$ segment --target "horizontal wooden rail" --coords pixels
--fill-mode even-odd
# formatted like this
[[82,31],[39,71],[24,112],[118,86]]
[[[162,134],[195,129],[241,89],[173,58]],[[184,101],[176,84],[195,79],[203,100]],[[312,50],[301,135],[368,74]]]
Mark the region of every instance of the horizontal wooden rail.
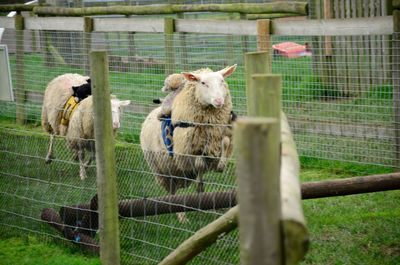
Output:
[[392,16],[384,16],[380,17],[360,18],[338,19],[316,20],[298,20],[286,21],[272,20],[272,30],[270,34],[280,36],[332,36],[336,35],[340,36],[361,35],[376,35],[393,34],[393,20]]
[[25,29],[36,30],[51,30],[74,31],[83,31],[84,27],[84,18],[78,17],[59,17],[55,18],[51,17],[26,17],[25,20]]
[[24,11],[32,11],[34,7],[34,5],[15,4],[9,4],[11,5],[0,5],[0,12],[6,12],[19,11],[17,12]]
[[[300,15],[308,15],[307,3],[303,2],[298,2],[292,1],[288,2],[283,2],[262,3],[254,4],[237,3],[229,4],[196,4],[190,5],[168,4],[141,5],[137,6],[117,6],[97,7],[75,8],[69,8],[49,6],[37,6],[33,8],[33,12],[38,15],[59,16],[81,16],[104,15],[113,15],[117,14],[124,15],[145,15],[168,14],[173,14],[183,12],[219,12],[255,14],[276,13],[296,13]],[[0,11],[2,11],[1,6]]]
[[[120,217],[125,217],[129,218],[133,217],[150,216],[164,214],[169,214],[178,212],[230,208],[238,204],[236,198],[237,194],[236,190],[226,190],[228,191],[206,192],[202,193],[173,195],[150,198],[136,199],[131,199],[119,201],[118,205]],[[387,191],[400,189],[400,173],[390,173],[377,175],[320,181],[301,183],[301,190],[302,200],[311,199],[350,195],[365,193]],[[71,225],[68,220],[72,220],[76,222],[77,218],[83,220],[86,214],[92,215],[91,218],[97,222],[96,216],[97,206],[97,197],[94,197],[90,204],[86,204],[62,207],[62,215],[65,221]],[[88,223],[83,225],[90,229],[97,228],[97,224],[90,224]]]
[[2,28],[6,28],[15,29],[15,18],[11,17],[1,17],[0,15],[0,27]]
[[[359,18],[321,20],[301,20],[287,21],[271,20],[271,35],[280,36],[323,36],[336,35],[340,36],[353,35],[372,35],[393,34],[393,21],[392,16],[387,16],[383,17]],[[174,19],[175,26],[174,32],[214,34],[253,35],[257,35],[257,21],[241,20],[207,20],[185,19]],[[164,20],[155,18],[93,18],[93,31],[100,32],[147,32],[164,33]],[[33,30],[83,31],[83,18],[77,17],[29,17],[25,19],[25,28]],[[14,18],[0,17],[0,28],[15,28]]]
[[164,18],[94,18],[93,21],[94,28],[93,29],[94,32],[135,32],[164,33]]
[[200,33],[209,34],[207,33],[221,34],[244,35],[257,35],[257,21],[239,20],[209,20],[187,19],[175,19],[175,32]]
[[0,12],[23,11],[33,11],[33,13],[41,15],[60,16],[79,16],[102,15],[113,15],[117,14],[126,15],[146,15],[169,14],[173,14],[183,12],[220,12],[235,13],[258,14],[285,13],[303,15],[307,15],[308,11],[308,6],[306,2],[287,1],[283,2],[261,3],[251,4],[243,3],[221,4],[187,4],[183,5],[179,4],[160,4],[133,6],[115,6],[97,7],[73,8],[50,6],[40,6],[16,4],[17,5],[0,5]]

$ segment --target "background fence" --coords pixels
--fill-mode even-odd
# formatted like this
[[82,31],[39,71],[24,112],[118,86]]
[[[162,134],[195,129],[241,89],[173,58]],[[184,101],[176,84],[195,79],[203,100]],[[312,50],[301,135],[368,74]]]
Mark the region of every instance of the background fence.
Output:
[[[161,91],[168,70],[173,64],[174,72],[190,71],[205,67],[218,70],[234,63],[238,64],[235,73],[227,79],[231,93],[235,112],[240,116],[246,115],[246,99],[244,65],[244,53],[258,50],[258,41],[256,34],[226,35],[222,34],[182,33],[170,34],[120,31],[116,32],[95,31],[91,33],[51,30],[24,30],[24,62],[17,58],[15,51],[17,31],[5,33],[0,41],[8,45],[15,97],[27,99],[19,102],[0,102],[0,161],[7,161],[0,164],[0,206],[0,229],[11,234],[15,231],[24,233],[33,232],[46,238],[57,238],[65,240],[40,219],[40,211],[44,208],[88,203],[97,192],[94,163],[88,169],[88,178],[82,182],[79,177],[79,165],[72,158],[72,153],[66,148],[64,139],[57,139],[55,149],[55,160],[49,166],[44,163],[49,139],[40,126],[40,116],[45,86],[55,77],[65,73],[88,73],[88,48],[108,50],[110,64],[110,89],[119,99],[131,99],[131,105],[124,109],[121,128],[116,141],[116,155],[119,199],[150,198],[167,194],[157,185],[142,155],[139,139],[141,125],[149,111],[155,107],[151,100],[166,96]],[[372,168],[380,167],[390,171],[398,166],[395,135],[399,125],[395,119],[393,100],[393,79],[399,75],[392,68],[391,34],[369,36],[367,43],[364,36],[334,37],[327,39],[322,35],[301,34],[299,29],[298,35],[281,33],[271,36],[271,45],[289,41],[304,45],[308,42],[312,55],[295,58],[287,58],[275,52],[272,58],[272,72],[283,74],[283,91],[282,106],[289,119],[303,164],[313,167],[334,167],[336,162],[351,163],[366,166],[357,168],[355,173],[361,175],[370,173]],[[120,219],[122,262],[128,264],[150,264],[158,262],[197,230],[223,214],[223,210],[214,209],[187,213],[190,223],[179,223],[175,215],[159,215]],[[194,259],[194,264],[235,264],[239,262],[237,232],[232,232]],[[208,173],[205,177],[205,191],[235,190],[234,163],[233,159],[222,173]],[[21,126],[14,126],[17,107],[24,107],[26,122]],[[168,36],[173,40],[173,48],[166,49]],[[193,185],[183,193],[196,193]],[[326,55],[327,43],[332,54]],[[355,32],[353,23],[347,30]],[[168,57],[173,51],[173,63]]]

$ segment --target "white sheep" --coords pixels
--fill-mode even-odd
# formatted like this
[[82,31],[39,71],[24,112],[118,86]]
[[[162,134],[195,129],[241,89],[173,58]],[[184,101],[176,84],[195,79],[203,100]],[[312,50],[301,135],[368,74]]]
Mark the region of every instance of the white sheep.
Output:
[[[158,119],[163,107],[155,108],[147,117],[143,124],[140,136],[141,144],[144,156],[158,183],[162,187],[170,194],[175,194],[177,190],[189,186],[197,177],[198,181],[197,191],[202,192],[202,177],[205,172],[216,170],[221,172],[224,168],[227,160],[233,154],[232,141],[232,104],[228,86],[224,79],[236,69],[236,64],[216,72],[208,69],[201,69],[191,73],[182,73],[186,81],[182,91],[178,93],[173,101],[171,120],[174,127],[173,135],[170,139],[173,143],[173,153],[169,152],[162,137],[162,122]],[[184,213],[178,213],[179,221],[187,221]]]
[[[79,106],[76,109],[69,123],[66,139],[68,148],[74,151],[74,159],[77,160],[79,159],[80,167],[79,173],[82,180],[86,179],[86,169],[95,157],[94,127],[93,106],[93,100],[91,95],[80,102]],[[114,137],[115,137],[120,126],[121,115],[122,113],[121,107],[126,106],[130,104],[130,100],[121,101],[111,94],[112,127],[113,126]],[[88,160],[84,163],[85,155],[85,149],[90,153]]]
[[53,152],[54,140],[56,135],[64,136],[66,135],[68,126],[61,123],[64,107],[69,98],[73,95],[74,92],[72,87],[81,85],[87,83],[88,76],[83,76],[79,74],[75,74],[67,73],[69,74],[64,74],[53,79],[47,86],[45,92],[41,118],[42,126],[45,131],[50,134],[50,145],[48,153],[45,160],[46,163],[51,163],[53,156]]

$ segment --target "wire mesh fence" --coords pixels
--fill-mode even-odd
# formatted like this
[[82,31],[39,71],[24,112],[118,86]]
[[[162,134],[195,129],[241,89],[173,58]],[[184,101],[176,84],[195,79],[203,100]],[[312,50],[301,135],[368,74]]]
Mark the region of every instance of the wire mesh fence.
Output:
[[[207,67],[217,71],[234,64],[238,65],[236,71],[226,79],[231,94],[234,112],[243,117],[247,112],[244,63],[244,53],[258,50],[256,36],[211,35],[180,33],[173,34],[174,45],[172,50],[165,51],[165,35],[152,33],[99,32],[88,34],[77,32],[42,31],[24,31],[24,62],[21,66],[15,51],[15,32],[9,31],[0,41],[8,45],[15,97],[26,97],[24,105],[26,122],[21,126],[14,126],[18,102],[0,102],[0,161],[0,194],[0,229],[8,234],[33,232],[46,238],[65,239],[39,217],[42,209],[50,207],[57,210],[64,206],[88,205],[97,191],[95,162],[86,167],[87,177],[82,181],[79,175],[80,163],[74,160],[74,151],[67,148],[65,136],[56,137],[53,162],[46,165],[45,160],[49,145],[49,136],[41,127],[41,115],[45,87],[52,79],[66,73],[89,75],[87,47],[85,43],[89,40],[93,49],[106,49],[109,54],[110,86],[112,93],[122,100],[129,99],[132,103],[122,109],[121,123],[116,140],[116,155],[118,194],[120,200],[148,199],[169,194],[167,189],[158,184],[143,155],[139,137],[142,124],[150,111],[157,107],[151,100],[167,96],[161,91],[171,63],[167,61],[167,52],[173,53],[173,73],[188,72]],[[286,43],[300,49],[297,53],[276,48],[272,57],[272,72],[282,74],[283,82],[282,106],[289,119],[300,156],[311,167],[334,167],[334,162],[352,163],[365,165],[367,169],[359,174],[368,174],[368,166],[390,168],[397,167],[395,131],[399,127],[394,117],[392,80],[398,75],[392,71],[391,36],[313,37],[273,37],[270,45]],[[181,222],[175,214],[146,215],[120,218],[122,263],[127,264],[153,264],[159,262],[181,243],[200,229],[223,214],[225,209],[190,211],[186,213],[187,222]],[[238,236],[236,231],[218,240],[216,244],[204,251],[194,260],[192,264],[239,264]],[[205,192],[235,190],[235,160],[230,158],[223,172],[206,172],[203,178]],[[189,177],[184,181],[191,186],[179,190],[180,195],[197,193],[195,184],[200,182]],[[24,80],[19,69],[24,68]]]

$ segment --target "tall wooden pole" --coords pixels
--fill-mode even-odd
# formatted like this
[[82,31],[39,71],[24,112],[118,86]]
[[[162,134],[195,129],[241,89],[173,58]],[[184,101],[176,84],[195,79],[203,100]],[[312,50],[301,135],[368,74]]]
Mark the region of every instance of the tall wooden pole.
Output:
[[120,264],[120,251],[119,234],[118,211],[117,191],[113,134],[112,127],[111,106],[110,99],[109,78],[108,61],[107,52],[103,51],[92,51],[90,54],[90,64],[92,72],[92,81],[93,103],[95,129],[97,172],[98,198],[99,202],[98,208],[99,214],[100,250],[100,257],[102,265],[116,265]]
[[15,95],[16,103],[16,123],[19,125],[23,125],[25,122],[25,98],[26,94],[25,87],[25,75],[24,44],[24,19],[19,11],[15,16],[16,41],[16,91]]
[[271,59],[272,44],[271,43],[271,24],[269,19],[259,19],[261,20],[257,20],[257,50],[260,52],[266,52],[266,56],[267,60],[266,65],[268,74],[272,70]]
[[83,35],[84,43],[84,63],[85,61],[84,67],[84,71],[85,75],[89,75],[90,77],[90,69],[89,60],[89,56],[88,56],[91,49],[92,39],[92,34],[91,34],[94,28],[93,19],[94,18],[88,17],[84,17],[84,37]]
[[175,62],[174,53],[174,19],[172,18],[165,18],[164,20],[164,24],[165,44],[165,53],[166,57],[165,68],[165,74],[168,75],[174,73],[174,66]]
[[234,126],[235,151],[236,159],[236,170],[238,189],[239,215],[239,227],[240,249],[241,264],[248,265],[252,264],[257,265],[278,265],[282,264],[282,240],[280,224],[281,211],[280,196],[280,183],[279,179],[280,171],[280,135],[277,118],[250,118],[248,119],[239,119]]
[[394,148],[395,158],[394,165],[395,171],[400,171],[400,10],[393,10],[393,18],[394,32],[392,36],[392,68],[393,77],[392,75],[393,85],[393,100],[394,122],[395,144]]

